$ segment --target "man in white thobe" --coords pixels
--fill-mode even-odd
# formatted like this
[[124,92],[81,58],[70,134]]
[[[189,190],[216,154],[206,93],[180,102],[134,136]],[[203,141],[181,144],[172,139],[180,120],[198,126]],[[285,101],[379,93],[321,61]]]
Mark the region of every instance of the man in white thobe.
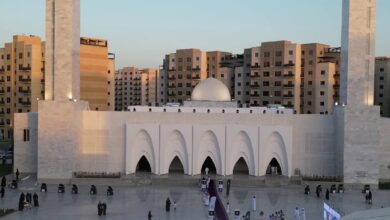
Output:
[[256,211],[256,205],[257,207],[256,202],[256,196],[253,196],[252,201],[252,211]]

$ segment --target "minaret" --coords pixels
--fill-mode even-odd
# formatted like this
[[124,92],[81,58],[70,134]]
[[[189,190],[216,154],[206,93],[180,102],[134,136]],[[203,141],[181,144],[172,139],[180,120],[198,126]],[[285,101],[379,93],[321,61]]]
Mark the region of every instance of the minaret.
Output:
[[343,103],[347,105],[351,108],[363,108],[366,106],[372,106],[374,102],[374,79],[375,57],[375,40],[376,18],[376,0],[343,0],[343,10],[342,17],[343,21],[342,26],[341,73],[341,104]]
[[378,128],[380,120],[379,107],[373,105],[374,89],[375,45],[376,0],[343,0],[343,9],[341,69],[341,104],[343,105],[336,108],[336,131],[335,131],[340,149],[340,162],[342,169],[341,175],[342,175],[345,183],[377,184],[379,176],[379,160],[378,149],[380,145],[380,133]]
[[72,100],[79,100],[80,98],[80,45],[80,0],[46,0],[46,39],[45,86],[45,100],[61,101]]

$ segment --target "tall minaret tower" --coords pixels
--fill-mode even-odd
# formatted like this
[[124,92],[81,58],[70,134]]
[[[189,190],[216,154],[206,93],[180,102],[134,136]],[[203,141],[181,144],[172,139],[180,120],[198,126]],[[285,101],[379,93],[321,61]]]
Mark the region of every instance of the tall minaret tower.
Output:
[[351,108],[363,108],[366,106],[372,106],[374,102],[374,79],[375,57],[375,41],[376,19],[376,0],[343,0],[343,12],[342,17],[343,21],[342,26],[342,49],[341,72],[343,73],[341,76],[341,102],[347,105]]
[[376,5],[376,0],[343,0],[342,29],[341,78],[341,103],[343,107],[336,108],[336,119],[340,122],[337,133],[339,142],[341,147],[342,173],[345,183],[371,183],[376,184],[379,177],[379,169],[378,148],[380,145],[380,134],[378,128],[380,118],[379,111],[379,107],[373,105],[374,89],[375,45]]
[[80,100],[80,63],[79,59],[80,41],[80,0],[46,0],[46,62],[45,91],[45,100],[38,101],[38,136],[37,175],[38,179],[68,179],[72,178],[72,173],[75,168],[75,156],[80,144],[80,130],[82,118],[82,112],[88,109],[88,103],[84,101]]
[[80,44],[80,0],[46,0],[46,61],[45,66],[46,70],[45,74],[45,100],[61,101],[72,100],[80,100]]

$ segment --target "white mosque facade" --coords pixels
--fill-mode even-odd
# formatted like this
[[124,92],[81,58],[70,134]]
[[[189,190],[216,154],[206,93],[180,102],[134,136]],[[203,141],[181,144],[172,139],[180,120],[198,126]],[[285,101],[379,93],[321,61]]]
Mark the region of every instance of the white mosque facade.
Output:
[[[47,39],[53,42],[47,44],[48,59],[45,68],[52,73],[45,78],[45,100],[39,101],[38,113],[15,114],[14,132],[15,160],[15,168],[26,173],[36,173],[39,180],[55,179],[57,180],[72,179],[77,172],[118,173],[128,175],[136,173],[142,160],[147,160],[152,173],[158,175],[168,174],[179,163],[185,175],[199,175],[206,164],[212,161],[216,173],[223,176],[232,175],[235,170],[247,167],[248,174],[254,176],[263,176],[270,172],[270,167],[278,165],[278,172],[286,177],[301,176],[324,176],[341,177],[345,183],[377,183],[380,178],[390,178],[390,119],[379,118],[379,107],[372,106],[370,98],[370,79],[366,75],[373,75],[373,67],[375,48],[369,46],[375,43],[375,26],[361,27],[361,16],[375,24],[375,13],[362,13],[361,7],[369,8],[375,12],[375,1],[365,0],[343,0],[343,66],[341,96],[345,103],[336,107],[331,115],[305,115],[295,114],[291,109],[277,108],[237,108],[237,104],[231,101],[229,91],[222,83],[215,79],[207,79],[199,83],[192,95],[192,100],[181,106],[160,107],[130,106],[127,112],[101,112],[88,110],[88,103],[79,100],[79,91],[77,84],[77,37],[70,38],[69,36],[79,36],[79,1],[75,0],[64,0],[54,6],[53,0],[47,0]],[[51,12],[54,8],[63,15],[54,24]],[[355,36],[373,34],[369,41]],[[363,41],[367,45],[369,49],[360,47]],[[68,44],[60,44],[63,39],[67,39]]]

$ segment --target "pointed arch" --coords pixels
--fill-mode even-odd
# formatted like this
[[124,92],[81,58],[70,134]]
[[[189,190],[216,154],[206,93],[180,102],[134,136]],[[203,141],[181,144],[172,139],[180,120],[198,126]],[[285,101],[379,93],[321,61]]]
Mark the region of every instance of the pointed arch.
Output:
[[249,175],[249,168],[247,163],[244,158],[245,157],[240,157],[234,165],[233,168],[233,175],[237,175],[237,174],[241,175],[245,174],[243,175]]
[[214,161],[208,156],[204,161],[202,165],[201,172],[203,174],[205,173],[205,169],[207,168],[209,169],[209,173],[212,174],[216,174],[217,171],[216,168]]
[[207,158],[208,157],[212,160],[216,168],[216,172],[218,175],[222,175],[222,162],[219,143],[217,137],[213,131],[209,130],[207,130],[201,137],[201,139],[199,143],[199,149],[197,161],[198,162],[196,167],[195,172],[203,171],[202,169],[203,163]]
[[233,174],[234,166],[239,159],[242,157],[248,167],[249,175],[254,175],[256,174],[255,170],[255,166],[254,151],[252,142],[248,134],[244,131],[239,131],[235,136],[233,140],[232,148],[231,149],[230,160],[231,162],[228,168],[227,173],[228,175]]
[[136,174],[138,172],[142,172],[151,173],[151,168],[150,163],[147,158],[143,155],[138,162],[136,166],[136,172],[135,170]]
[[155,164],[155,154],[154,154],[152,138],[146,130],[140,130],[136,135],[133,142],[133,150],[134,156],[131,158],[134,158],[131,163],[131,169],[134,173],[135,172],[139,161],[140,161],[142,157],[145,157],[150,165],[151,171],[153,173],[155,173],[156,169]]
[[167,141],[164,146],[165,148],[164,153],[164,157],[162,162],[163,164],[163,168],[162,173],[164,174],[169,172],[169,168],[171,164],[172,161],[177,157],[183,165],[184,173],[187,174],[189,173],[189,161],[187,148],[187,144],[183,134],[178,130],[176,129],[172,131],[168,137]]
[[171,161],[168,172],[169,174],[176,173],[176,174],[180,173],[184,174],[184,167],[182,162],[178,156],[175,156],[173,160]]
[[262,163],[263,163],[263,169],[262,174],[265,175],[267,171],[268,166],[274,158],[277,162],[278,162],[281,168],[281,171],[282,175],[289,176],[288,167],[289,166],[288,162],[286,146],[284,141],[283,138],[279,132],[274,132],[267,138],[267,143],[265,147]]

